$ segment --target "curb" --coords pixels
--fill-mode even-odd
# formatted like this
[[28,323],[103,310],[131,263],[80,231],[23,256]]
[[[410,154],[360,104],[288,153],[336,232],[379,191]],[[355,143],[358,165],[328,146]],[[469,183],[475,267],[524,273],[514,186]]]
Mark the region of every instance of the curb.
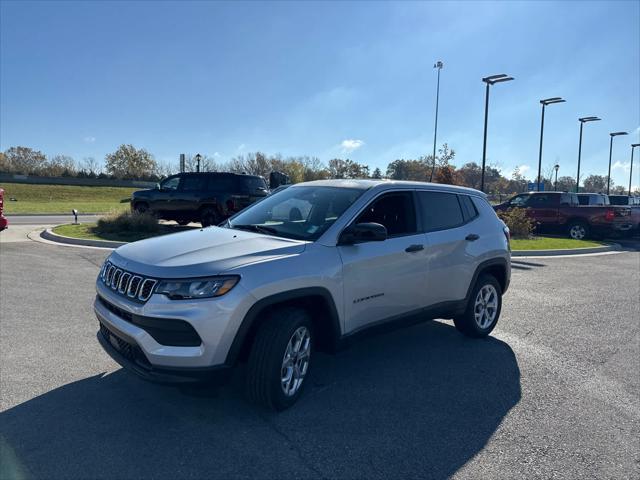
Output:
[[40,233],[40,237],[53,242],[67,244],[71,245],[86,246],[106,248],[117,248],[127,243],[128,242],[123,242],[100,240],[80,239],[78,238],[68,237],[56,234],[50,229],[45,229]]
[[613,243],[611,244],[599,247],[592,247],[573,249],[538,250],[516,250],[511,252],[511,257],[538,256],[549,256],[572,255],[588,254],[609,252],[610,251],[617,251],[621,249],[621,245]]
[[[592,247],[573,249],[535,250],[517,250],[511,251],[511,257],[548,256],[555,256],[574,255],[602,253],[621,250],[621,244],[612,243],[601,247]],[[129,242],[123,242],[100,240],[81,239],[59,235],[54,233],[51,229],[46,229],[41,232],[39,236],[44,239],[52,242],[72,245],[114,249],[119,247]]]

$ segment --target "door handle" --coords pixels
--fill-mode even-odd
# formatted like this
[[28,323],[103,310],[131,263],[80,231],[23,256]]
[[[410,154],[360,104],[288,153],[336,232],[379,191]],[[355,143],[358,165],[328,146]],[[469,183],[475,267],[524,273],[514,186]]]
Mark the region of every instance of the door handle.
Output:
[[415,252],[420,251],[424,249],[424,245],[420,244],[413,244],[415,245],[411,245],[405,249],[405,252]]
[[470,241],[474,241],[479,239],[480,238],[479,235],[475,234],[470,234],[465,237],[465,240]]

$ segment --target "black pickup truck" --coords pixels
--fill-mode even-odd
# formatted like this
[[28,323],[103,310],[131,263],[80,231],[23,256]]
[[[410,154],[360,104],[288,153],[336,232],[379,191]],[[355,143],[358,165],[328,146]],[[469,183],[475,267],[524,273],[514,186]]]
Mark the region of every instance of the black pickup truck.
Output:
[[269,191],[266,182],[262,177],[250,175],[218,172],[202,172],[198,173],[183,173],[171,176],[164,180],[153,189],[137,191],[133,193],[131,201],[131,209],[140,213],[149,212],[162,219],[177,221],[180,225],[185,225],[193,221],[199,221],[203,227],[217,224],[256,201],[268,195]]

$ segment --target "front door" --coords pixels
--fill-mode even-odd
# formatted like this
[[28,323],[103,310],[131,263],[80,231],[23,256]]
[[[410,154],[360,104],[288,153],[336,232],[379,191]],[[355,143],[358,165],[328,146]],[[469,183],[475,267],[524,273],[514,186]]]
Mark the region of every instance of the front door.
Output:
[[338,250],[343,264],[346,333],[350,333],[367,326],[411,312],[417,311],[424,306],[424,290],[427,264],[424,234],[417,231],[414,197],[413,191],[398,191],[384,194],[374,199],[353,223],[375,222],[383,225],[387,228],[388,238],[384,241],[378,241],[339,246]]
[[172,209],[172,205],[173,197],[179,186],[181,178],[179,175],[173,176],[166,179],[161,183],[159,190],[154,192],[152,204],[150,205],[151,209],[163,215],[168,214]]

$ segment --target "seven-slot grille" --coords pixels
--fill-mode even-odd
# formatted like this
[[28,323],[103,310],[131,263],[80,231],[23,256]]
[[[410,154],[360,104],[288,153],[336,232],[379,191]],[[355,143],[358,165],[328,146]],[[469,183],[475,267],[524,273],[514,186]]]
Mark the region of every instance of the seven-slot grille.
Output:
[[100,274],[100,278],[104,284],[113,290],[131,299],[141,301],[147,301],[151,295],[157,283],[157,280],[140,276],[117,267],[107,260],[103,266]]

